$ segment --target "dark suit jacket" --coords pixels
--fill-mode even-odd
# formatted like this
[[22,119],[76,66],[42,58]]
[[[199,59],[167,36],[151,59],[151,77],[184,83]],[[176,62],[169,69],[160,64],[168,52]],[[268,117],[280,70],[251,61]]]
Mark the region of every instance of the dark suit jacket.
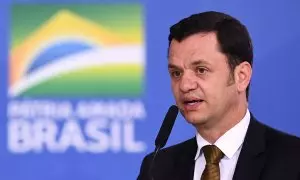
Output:
[[[300,139],[294,136],[286,134],[265,125],[259,122],[251,115],[251,119],[238,160],[234,174],[233,180],[300,180]],[[163,149],[157,154],[153,171],[154,180],[193,180],[194,168],[195,163],[194,159],[197,151],[197,143],[195,137],[182,143]],[[148,173],[153,154],[150,154],[145,157],[142,163],[138,180],[150,180]]]

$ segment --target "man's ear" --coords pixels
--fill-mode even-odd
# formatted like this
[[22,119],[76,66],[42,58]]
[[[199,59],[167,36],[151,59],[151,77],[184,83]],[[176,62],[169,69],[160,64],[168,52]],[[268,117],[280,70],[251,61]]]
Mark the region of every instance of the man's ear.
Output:
[[245,61],[236,66],[234,73],[235,82],[237,87],[237,91],[240,92],[238,93],[246,91],[247,88],[250,82],[252,75],[252,66],[247,62]]

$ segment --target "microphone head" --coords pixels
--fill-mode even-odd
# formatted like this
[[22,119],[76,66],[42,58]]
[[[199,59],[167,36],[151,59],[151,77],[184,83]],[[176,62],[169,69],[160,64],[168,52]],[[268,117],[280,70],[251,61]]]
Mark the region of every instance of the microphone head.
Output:
[[174,105],[172,105],[169,109],[160,128],[160,129],[155,141],[155,146],[161,148],[165,146],[166,144],[173,127],[175,121],[178,114],[178,107]]

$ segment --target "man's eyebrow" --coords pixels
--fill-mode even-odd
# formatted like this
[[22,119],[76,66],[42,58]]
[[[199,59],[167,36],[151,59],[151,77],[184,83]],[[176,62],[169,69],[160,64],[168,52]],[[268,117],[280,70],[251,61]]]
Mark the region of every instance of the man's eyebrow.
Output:
[[168,65],[168,69],[179,69],[179,67],[173,64],[169,63]]
[[192,62],[192,66],[203,65],[210,65],[208,62],[202,59],[197,59],[199,60],[196,60]]
[[[198,59],[200,60],[196,60],[191,63],[192,66],[203,65],[210,65],[208,62],[202,59]],[[168,66],[169,69],[179,69],[181,68],[171,63],[169,63]]]

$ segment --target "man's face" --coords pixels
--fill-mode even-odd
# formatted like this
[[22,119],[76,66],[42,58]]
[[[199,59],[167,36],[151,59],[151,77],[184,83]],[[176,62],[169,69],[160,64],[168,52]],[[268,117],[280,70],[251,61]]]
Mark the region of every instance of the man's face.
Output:
[[190,123],[197,125],[206,124],[219,119],[230,109],[236,104],[238,94],[234,78],[231,75],[226,56],[220,52],[215,33],[197,33],[199,34],[192,35],[180,42],[172,40],[169,51],[169,65],[168,67],[171,78],[172,91],[175,97],[176,103],[186,120]]

